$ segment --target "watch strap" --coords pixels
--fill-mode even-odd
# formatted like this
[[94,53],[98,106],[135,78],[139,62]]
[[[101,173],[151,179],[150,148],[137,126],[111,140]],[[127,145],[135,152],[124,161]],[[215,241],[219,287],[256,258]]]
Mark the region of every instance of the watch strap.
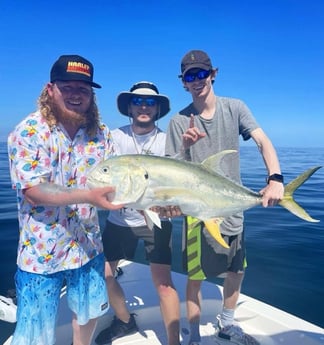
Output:
[[284,179],[283,175],[275,173],[275,174],[270,175],[267,179],[268,180],[266,180],[269,185],[269,183],[270,181],[274,181],[282,183],[284,183]]

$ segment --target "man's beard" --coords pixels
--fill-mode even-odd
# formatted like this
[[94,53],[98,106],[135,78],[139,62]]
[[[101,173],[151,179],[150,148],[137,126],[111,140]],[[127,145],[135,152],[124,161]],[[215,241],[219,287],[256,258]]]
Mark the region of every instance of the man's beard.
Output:
[[145,122],[141,121],[134,121],[134,125],[138,126],[137,127],[145,129],[148,128],[152,127],[153,124],[153,126],[155,125],[154,122],[150,121]]
[[60,122],[64,125],[72,126],[77,128],[84,127],[86,126],[88,121],[87,118],[88,117],[87,113],[79,113],[75,111],[67,109],[63,104],[63,106],[54,100],[52,100],[52,104],[51,107],[54,115],[58,122]]

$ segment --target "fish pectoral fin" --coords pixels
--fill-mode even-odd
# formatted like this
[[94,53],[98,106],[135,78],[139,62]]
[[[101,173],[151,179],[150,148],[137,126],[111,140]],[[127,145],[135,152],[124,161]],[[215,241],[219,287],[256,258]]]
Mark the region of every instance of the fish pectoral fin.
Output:
[[147,225],[150,230],[153,230],[154,225],[155,225],[161,229],[161,221],[158,213],[151,210],[145,210],[143,211],[145,220]]
[[220,225],[224,219],[219,217],[220,218],[214,218],[207,220],[204,221],[204,224],[206,228],[212,237],[221,245],[225,248],[229,248],[228,244],[226,243],[221,234],[220,229]]

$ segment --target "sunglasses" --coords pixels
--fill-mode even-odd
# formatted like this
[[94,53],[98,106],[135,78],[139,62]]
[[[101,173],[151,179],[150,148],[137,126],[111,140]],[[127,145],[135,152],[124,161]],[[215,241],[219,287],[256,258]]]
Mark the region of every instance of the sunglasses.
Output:
[[143,105],[151,107],[155,106],[157,104],[157,100],[154,98],[146,98],[138,97],[134,97],[131,99],[131,103],[136,106],[143,106]]
[[211,72],[211,70],[199,70],[198,72],[194,73],[187,73],[183,76],[183,80],[186,82],[190,82],[188,83],[195,81],[197,77],[200,81],[201,80],[205,79],[210,76]]

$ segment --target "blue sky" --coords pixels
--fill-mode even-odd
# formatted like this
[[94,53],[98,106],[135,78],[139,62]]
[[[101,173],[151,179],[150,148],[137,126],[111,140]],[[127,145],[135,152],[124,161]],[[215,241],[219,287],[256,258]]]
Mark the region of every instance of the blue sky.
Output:
[[168,95],[171,101],[171,111],[158,125],[165,130],[170,117],[189,103],[191,97],[183,88],[179,78],[181,56],[191,49],[203,49],[209,54],[215,67],[219,67],[219,73],[214,85],[216,94],[238,98],[246,102],[261,126],[276,146],[305,147],[324,147],[324,2],[320,0],[226,0],[192,1],[188,0],[140,1],[131,0],[51,1],[2,0],[0,6],[0,95],[0,140],[6,139],[7,133],[24,117],[35,109],[39,93],[48,80],[51,66],[61,54],[80,54],[92,61],[95,67],[95,81],[104,87],[96,92],[102,118],[111,129],[128,123],[127,118],[119,114],[116,105],[116,98],[119,92],[129,89],[132,84],[143,79],[156,83],[161,93]]

